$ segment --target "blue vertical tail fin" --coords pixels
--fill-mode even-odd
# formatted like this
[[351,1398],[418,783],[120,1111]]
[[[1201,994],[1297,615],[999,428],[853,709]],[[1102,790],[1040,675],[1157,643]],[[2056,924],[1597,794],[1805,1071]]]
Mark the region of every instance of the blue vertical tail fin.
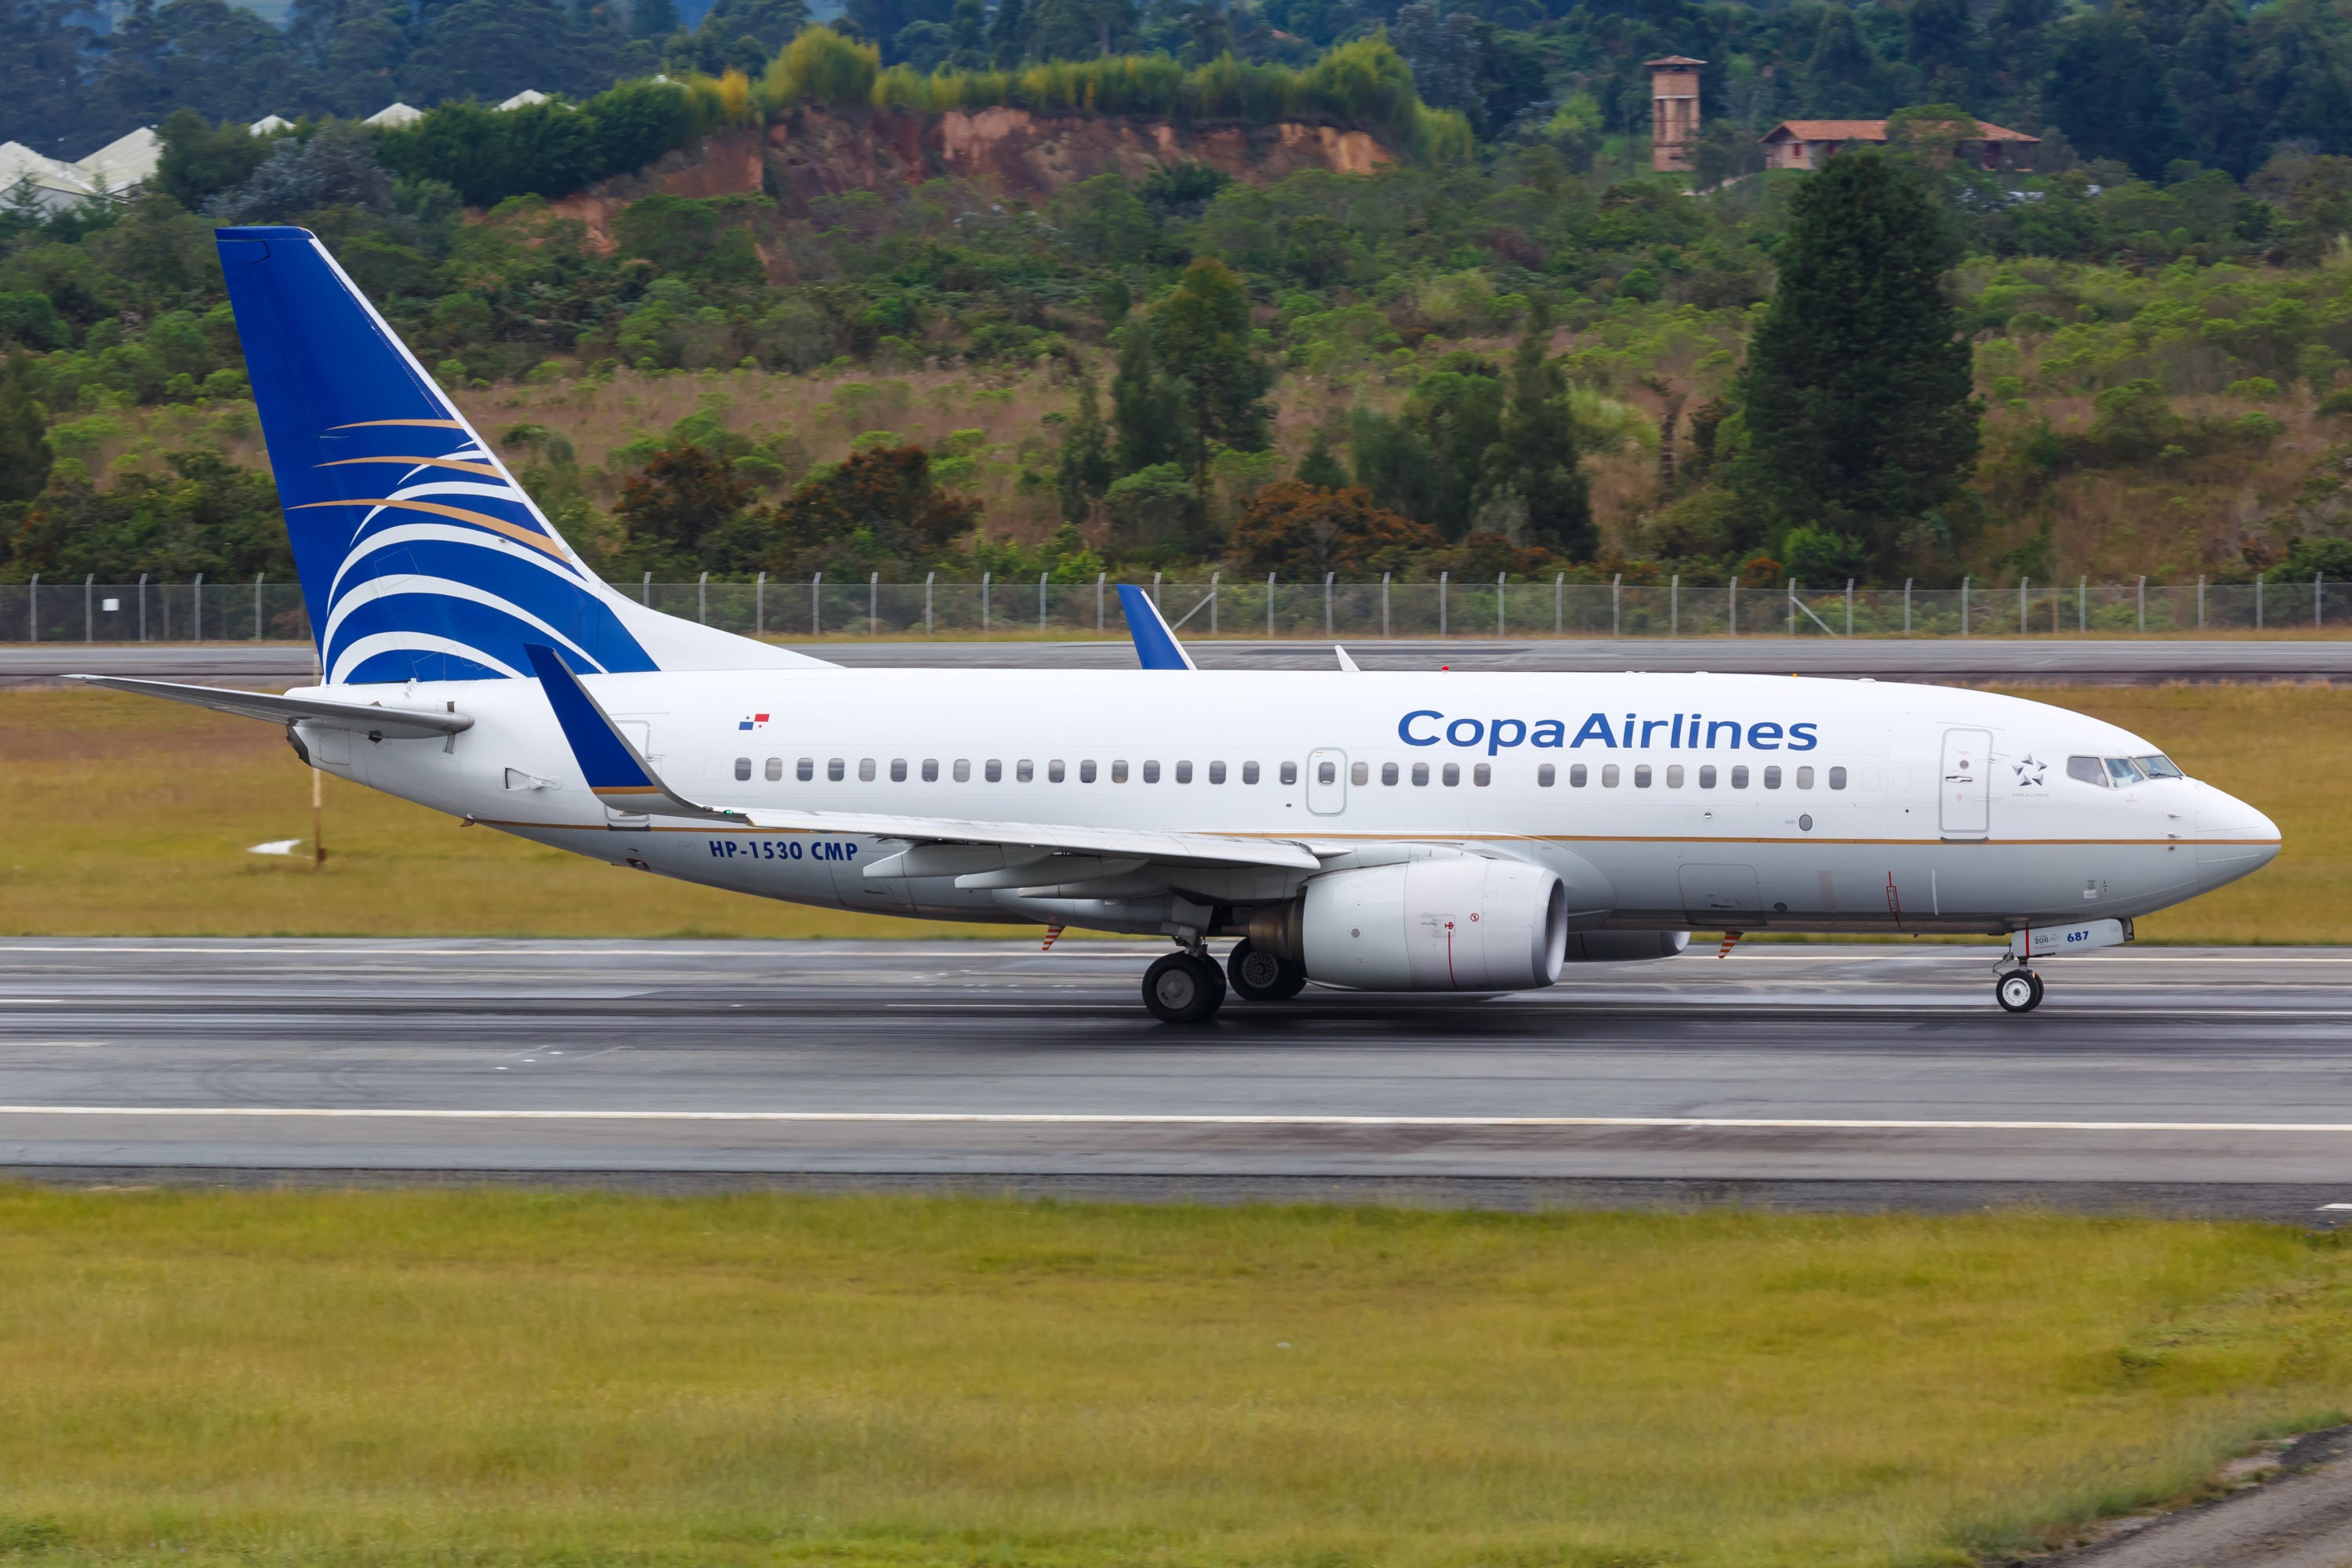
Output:
[[527,644],[559,646],[583,668],[606,672],[750,668],[823,662],[654,612],[614,592],[583,563],[311,233],[293,226],[217,229],[216,240],[320,658],[329,684],[523,678],[531,672]]

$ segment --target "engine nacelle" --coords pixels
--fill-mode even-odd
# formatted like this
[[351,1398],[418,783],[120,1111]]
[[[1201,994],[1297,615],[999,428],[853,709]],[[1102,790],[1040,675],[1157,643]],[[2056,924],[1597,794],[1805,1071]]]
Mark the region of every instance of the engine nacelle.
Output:
[[1567,892],[1558,874],[1522,861],[1466,858],[1422,860],[1328,873],[1307,882],[1302,899],[1269,922],[1270,945],[1289,950],[1318,983],[1376,991],[1504,991],[1547,987],[1559,977],[1568,934]]
[[1616,963],[1643,961],[1678,956],[1689,947],[1690,933],[1685,931],[1597,931],[1571,933],[1567,940],[1565,960],[1569,963]]

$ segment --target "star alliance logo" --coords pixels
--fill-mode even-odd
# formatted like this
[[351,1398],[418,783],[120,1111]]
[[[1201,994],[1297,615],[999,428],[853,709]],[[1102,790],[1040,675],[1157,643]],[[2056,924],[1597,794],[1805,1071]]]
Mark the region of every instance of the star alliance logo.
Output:
[[2042,787],[2048,763],[2028,755],[2011,764],[2017,784],[2021,787]]

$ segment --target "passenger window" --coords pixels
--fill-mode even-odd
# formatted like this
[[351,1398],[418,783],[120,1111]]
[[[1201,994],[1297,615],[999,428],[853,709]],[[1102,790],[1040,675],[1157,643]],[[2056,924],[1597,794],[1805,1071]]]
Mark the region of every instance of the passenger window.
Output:
[[2105,758],[2105,768],[2115,787],[2129,787],[2143,781],[2137,768],[2126,758]]
[[782,777],[782,760],[778,756],[766,759],[763,771],[765,779],[769,782],[780,782]]
[[1393,762],[1382,763],[1381,775],[1382,785],[1392,786],[1399,783],[1400,775],[1399,765]]
[[1260,764],[1254,761],[1244,763],[1242,773],[1242,783],[1246,785],[1255,785],[1260,782]]
[[1744,790],[1749,786],[1750,779],[1750,769],[1745,764],[1733,766],[1730,773],[1730,788],[1737,790]]
[[1283,762],[1279,767],[1279,783],[1284,785],[1295,785],[1297,782],[1297,764],[1293,762]]
[[1174,765],[1174,781],[1180,784],[1192,783],[1193,773],[1193,764],[1189,761],[1180,761]]
[[954,762],[952,775],[955,782],[960,783],[971,782],[971,765],[970,760],[959,758]]
[[1763,769],[1762,780],[1763,787],[1769,790],[1778,790],[1782,784],[1782,769],[1777,765],[1769,765]]
[[908,775],[908,765],[906,759],[899,758],[891,760],[889,773],[891,782],[906,782]]
[[1221,785],[1227,782],[1227,764],[1222,761],[1212,761],[1208,766],[1208,782],[1213,785]]
[[1828,771],[1828,787],[1833,791],[1843,791],[1847,786],[1847,769],[1843,766],[1832,766]]
[[1442,772],[1442,780],[1444,786],[1454,787],[1459,785],[1461,777],[1460,764],[1453,763],[1444,764]]
[[1001,759],[987,759],[983,765],[983,775],[985,782],[993,783],[1003,782],[1003,764]]
[[1142,764],[1141,776],[1142,782],[1149,784],[1160,783],[1160,764],[1157,760],[1148,760]]
[[1129,781],[1129,763],[1123,759],[1113,760],[1111,766],[1111,783],[1123,784]]
[[1352,784],[1361,786],[1369,782],[1369,764],[1360,761],[1350,764],[1350,781]]
[[1430,771],[1428,763],[1417,762],[1412,767],[1411,782],[1415,786],[1426,786],[1430,782]]
[[924,782],[937,782],[940,775],[940,765],[937,759],[926,758],[921,764],[921,777]]
[[1814,786],[1814,769],[1810,766],[1801,766],[1796,771],[1795,784],[1798,789],[1808,790]]
[[1603,766],[1601,770],[1601,782],[1603,788],[1614,788],[1619,786],[1621,776],[1619,766],[1613,763]]
[[1097,774],[1097,764],[1093,759],[1085,759],[1079,763],[1078,782],[1085,784],[1090,784],[1096,782]]
[[845,764],[844,759],[836,757],[829,760],[827,766],[827,777],[830,782],[842,782],[845,777]]
[[1061,759],[1051,759],[1047,765],[1047,781],[1057,784],[1066,781],[1066,763]]
[[1323,785],[1335,784],[1337,777],[1336,763],[1326,759],[1318,765],[1318,783]]
[[876,777],[877,763],[874,758],[860,759],[858,766],[858,777],[860,782],[873,782]]
[[2068,777],[2099,787],[2109,787],[2106,774],[2100,759],[2087,756],[2069,756],[2067,767]]
[[1538,768],[1537,781],[1539,787],[1546,788],[1554,787],[1557,778],[1555,764],[1544,763]]
[[1633,782],[1635,787],[1644,789],[1652,787],[1653,780],[1653,768],[1648,764],[1637,764],[1634,770]]
[[1665,779],[1666,786],[1671,789],[1679,789],[1684,787],[1685,775],[1685,769],[1680,763],[1667,766]]
[[1473,783],[1475,787],[1488,787],[1492,781],[1492,772],[1490,764],[1481,763],[1474,767]]
[[811,782],[814,777],[814,759],[804,757],[798,760],[796,767],[796,777],[799,782]]
[[1016,764],[1016,782],[1024,783],[1034,782],[1034,764],[1030,759],[1020,759]]
[[1571,787],[1580,789],[1588,786],[1589,772],[1587,765],[1580,763],[1570,766],[1570,782]]
[[1697,774],[1697,786],[1703,790],[1712,790],[1717,786],[1718,777],[1717,769],[1712,765],[1701,765]]
[[739,781],[749,781],[752,775],[752,762],[749,757],[739,757],[734,761],[734,778]]

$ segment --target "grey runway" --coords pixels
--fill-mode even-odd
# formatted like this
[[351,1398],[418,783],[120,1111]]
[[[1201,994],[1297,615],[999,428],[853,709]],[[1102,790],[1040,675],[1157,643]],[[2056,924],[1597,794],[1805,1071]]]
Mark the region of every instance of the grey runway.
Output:
[[[2352,640],[2076,640],[1756,638],[1709,639],[1341,640],[1362,668],[1577,672],[1623,670],[1789,674],[1929,681],[2021,681],[2043,684],[2143,684],[2173,681],[2352,681]],[[281,687],[311,680],[314,662],[308,647],[285,644],[58,644],[0,646],[0,685],[51,684],[68,672]],[[850,667],[1132,668],[1131,645],[1120,638],[1097,642],[889,642],[812,644],[802,651]],[[1321,641],[1204,641],[1187,645],[1204,669],[1329,668],[1336,665],[1329,643]]]
[[25,1170],[377,1171],[1055,1180],[1117,1191],[1121,1184],[1490,1184],[1677,1192],[1870,1205],[1906,1193],[1929,1205],[2024,1195],[2078,1205],[2109,1194],[2158,1205],[2309,1217],[2352,1197],[2352,951],[2129,950],[2050,963],[2046,1005],[2011,1017],[1991,1004],[1990,948],[1761,945],[1643,965],[1576,968],[1552,991],[1487,999],[1386,998],[1313,990],[1287,1005],[1231,1005],[1205,1029],[1161,1026],[1140,1010],[1136,984],[1151,948],[1128,943],[718,943],[23,940],[0,943],[0,1164]]

